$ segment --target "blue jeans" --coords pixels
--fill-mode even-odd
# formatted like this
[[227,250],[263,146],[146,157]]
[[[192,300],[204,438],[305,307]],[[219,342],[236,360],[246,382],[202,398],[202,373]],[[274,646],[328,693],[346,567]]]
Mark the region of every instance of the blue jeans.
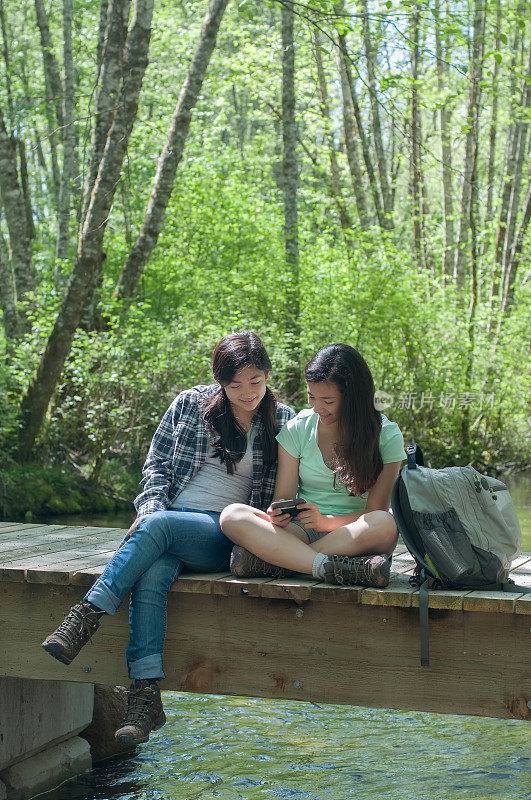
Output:
[[220,513],[181,508],[152,513],[142,521],[124,541],[84,599],[111,615],[116,612],[124,596],[130,591],[130,640],[127,652],[129,677],[133,679],[165,677],[162,652],[166,630],[166,608],[168,591],[183,569],[202,572],[214,572],[227,569],[233,543],[222,533],[219,523]]

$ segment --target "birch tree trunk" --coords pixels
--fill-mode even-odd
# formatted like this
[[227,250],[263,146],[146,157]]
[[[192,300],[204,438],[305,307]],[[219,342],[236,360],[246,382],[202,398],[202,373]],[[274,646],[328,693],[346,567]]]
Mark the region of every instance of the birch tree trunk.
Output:
[[[25,461],[30,455],[36,438],[70,350],[76,329],[79,323],[93,273],[101,259],[103,239],[131,132],[137,112],[139,95],[146,67],[153,10],[153,0],[136,0],[133,19],[126,49],[124,77],[122,95],[108,138],[79,239],[77,255],[58,316],[44,353],[21,404],[21,424],[19,440],[19,458]],[[117,4],[123,12],[128,0],[111,0],[111,5]]]
[[481,109],[481,90],[485,19],[485,6],[483,0],[475,0],[474,7],[472,54],[469,72],[469,96],[467,110],[467,131],[465,143],[465,152],[463,168],[463,179],[458,233],[454,264],[454,278],[458,285],[464,286],[466,274],[466,265],[468,258],[468,249],[473,170],[472,165],[476,163],[476,156],[478,144],[479,120]]
[[379,108],[379,100],[377,94],[376,61],[377,51],[372,42],[369,21],[368,0],[361,0],[361,4],[363,19],[363,37],[367,68],[369,96],[371,109],[372,132],[376,156],[376,161],[379,175],[384,212],[387,217],[390,228],[394,227],[393,218],[392,195],[389,183],[389,177],[381,127]]
[[[298,233],[298,162],[296,146],[297,134],[295,111],[296,104],[295,93],[295,56],[294,33],[294,15],[292,7],[282,6],[281,10],[282,28],[282,138],[283,142],[282,163],[284,210],[284,226],[286,277],[288,281],[286,292],[286,327],[291,337],[290,352],[292,363],[298,365],[300,345],[299,252]],[[292,396],[299,390],[298,373],[288,376],[287,387],[288,398]]]
[[[2,111],[0,108],[0,193],[4,207],[9,236],[12,269],[15,280],[15,302],[25,301],[28,293],[33,291],[35,287],[35,278],[33,265],[30,239],[28,233],[24,197],[18,178],[16,151],[12,140],[6,128]],[[30,324],[26,312],[16,309],[19,317],[19,330],[24,331],[29,330]]]
[[118,108],[123,72],[124,45],[126,40],[131,0],[122,0],[115,2],[110,1],[106,16],[106,27],[102,45],[101,38],[101,30],[103,23],[103,9],[100,18],[100,37],[98,41],[98,53],[97,57],[101,59],[94,102],[94,121],[91,140],[90,156],[86,171],[81,220],[85,220],[111,126]]
[[182,157],[192,117],[215,45],[220,25],[228,0],[211,0],[188,72],[181,91],[173,116],[165,145],[159,159],[155,177],[143,224],[134,245],[120,274],[115,291],[115,297],[134,298],[141,275],[157,242],[174,185],[176,171]]
[[[493,196],[495,176],[496,146],[498,119],[498,93],[499,71],[500,65],[498,59],[495,59],[491,85],[492,105],[491,117],[489,131],[489,150],[487,174],[487,196],[485,204],[485,228],[489,228],[488,227],[493,218]],[[496,0],[496,25],[495,50],[498,51],[500,46],[500,35],[502,22],[501,7],[501,1]]]
[[60,284],[62,273],[61,262],[68,259],[71,197],[75,158],[74,101],[75,88],[74,69],[72,50],[72,29],[73,7],[72,0],[63,0],[64,82],[63,116],[64,122],[62,139],[63,143],[63,169],[58,208],[58,231],[56,247],[56,276]]
[[[443,247],[442,268],[443,286],[447,276],[451,276],[453,267],[454,253],[453,196],[452,165],[452,152],[450,126],[451,112],[446,101],[443,101],[438,110],[441,153],[443,230],[444,234]],[[437,77],[437,85],[439,93],[439,101],[443,98],[448,87],[448,67],[447,60],[449,52],[449,47],[443,48],[441,37],[441,26],[439,10],[439,0],[435,2],[435,30]]]
[[352,222],[343,195],[339,168],[332,131],[332,124],[326,78],[321,55],[321,38],[318,31],[314,27],[313,34],[313,50],[317,73],[319,94],[319,99],[321,114],[325,128],[325,134],[330,163],[330,193],[335,202],[346,243],[352,248],[353,242],[349,232],[352,228]]
[[20,337],[22,332],[19,327],[19,323],[16,310],[15,301],[15,291],[14,278],[12,270],[8,260],[6,242],[0,229],[0,304],[3,314],[3,323],[6,340],[10,342]]
[[63,89],[61,80],[59,67],[55,56],[53,43],[50,30],[48,16],[46,12],[43,0],[35,0],[35,7],[37,20],[37,24],[39,28],[43,58],[44,70],[47,76],[55,112],[58,127],[62,128],[64,122],[62,102],[63,94]]
[[511,257],[513,249],[516,226],[520,209],[519,205],[523,174],[528,148],[527,137],[529,125],[529,110],[531,106],[531,83],[529,83],[531,72],[531,49],[530,51],[527,72],[522,84],[518,114],[515,161],[514,162],[514,172],[511,182],[511,186],[503,248],[502,263],[502,274],[504,278],[504,286],[506,287],[510,279],[511,265]]
[[[365,130],[350,65],[350,58],[347,48],[345,34],[338,34],[338,54],[340,74],[343,69],[348,86],[350,101],[355,121],[355,129],[359,138],[366,172],[376,214],[380,228],[386,230],[394,229],[393,220],[384,213],[382,191],[379,179],[375,171],[372,158],[369,137]],[[391,208],[393,205],[393,192],[391,192]]]
[[531,218],[531,185],[530,186],[524,204],[522,216],[514,241],[510,260],[506,275],[500,312],[500,326],[503,315],[509,313],[513,304],[514,285],[520,260],[522,250],[525,237]]
[[412,6],[411,19],[410,47],[411,51],[411,76],[412,74],[410,109],[410,179],[412,211],[413,249],[416,269],[425,269],[423,223],[423,196],[421,166],[420,133],[420,119],[418,103],[418,88],[419,78],[418,74],[419,60],[419,37],[420,15],[417,3]]
[[364,187],[363,173],[362,173],[354,120],[354,111],[349,79],[349,69],[344,49],[344,41],[340,41],[338,48],[339,63],[341,83],[344,138],[347,157],[361,230],[367,230],[370,226],[370,221]]

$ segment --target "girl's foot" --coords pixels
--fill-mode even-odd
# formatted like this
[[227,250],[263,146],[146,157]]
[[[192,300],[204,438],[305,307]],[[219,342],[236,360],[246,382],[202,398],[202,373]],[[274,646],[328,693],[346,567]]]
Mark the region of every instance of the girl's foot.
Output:
[[281,578],[291,576],[295,572],[268,563],[253,554],[241,546],[237,545],[233,547],[230,560],[230,569],[233,574],[238,577],[260,577]]
[[166,722],[166,718],[162,704],[160,690],[155,681],[145,680],[134,680],[127,692],[127,707],[123,724],[121,728],[115,732],[115,739],[119,744],[134,745],[148,741],[150,732],[161,728]]
[[104,612],[99,612],[83,601],[71,608],[70,612],[58,628],[43,641],[42,647],[51,655],[62,663],[69,665],[89,639],[90,639],[100,626],[100,619]]
[[390,561],[387,555],[368,555],[355,557],[331,555],[324,564],[325,578],[326,583],[368,586],[382,588],[388,586],[390,575]]

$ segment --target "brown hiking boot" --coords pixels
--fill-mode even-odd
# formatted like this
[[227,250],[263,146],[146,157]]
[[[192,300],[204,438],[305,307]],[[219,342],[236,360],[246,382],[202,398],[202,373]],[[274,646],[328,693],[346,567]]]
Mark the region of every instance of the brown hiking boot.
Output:
[[294,572],[284,568],[273,565],[259,558],[241,546],[234,546],[232,550],[230,561],[230,570],[235,576],[244,578],[253,577],[260,577],[281,578],[291,576]]
[[42,647],[51,655],[62,663],[69,665],[89,639],[90,639],[100,626],[100,618],[104,612],[97,612],[88,604],[83,601],[72,607],[66,618],[54,632],[43,641]]
[[151,684],[146,680],[135,680],[127,692],[127,706],[123,726],[115,732],[115,740],[120,744],[133,745],[149,741],[150,731],[160,729],[166,722],[166,718],[162,704],[160,690],[156,684]]
[[337,555],[333,555],[324,563],[325,575],[324,579],[326,583],[349,585],[358,585],[382,588],[388,586],[390,574],[390,559],[385,555],[371,555],[352,557]]

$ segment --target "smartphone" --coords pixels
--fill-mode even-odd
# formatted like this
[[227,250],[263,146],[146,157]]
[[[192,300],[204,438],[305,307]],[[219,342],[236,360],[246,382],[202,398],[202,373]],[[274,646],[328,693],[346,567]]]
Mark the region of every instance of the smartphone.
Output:
[[304,499],[299,497],[295,497],[297,498],[276,501],[271,504],[271,508],[275,510],[280,510],[285,513],[289,513],[291,517],[295,517],[297,515],[299,506],[306,503]]

